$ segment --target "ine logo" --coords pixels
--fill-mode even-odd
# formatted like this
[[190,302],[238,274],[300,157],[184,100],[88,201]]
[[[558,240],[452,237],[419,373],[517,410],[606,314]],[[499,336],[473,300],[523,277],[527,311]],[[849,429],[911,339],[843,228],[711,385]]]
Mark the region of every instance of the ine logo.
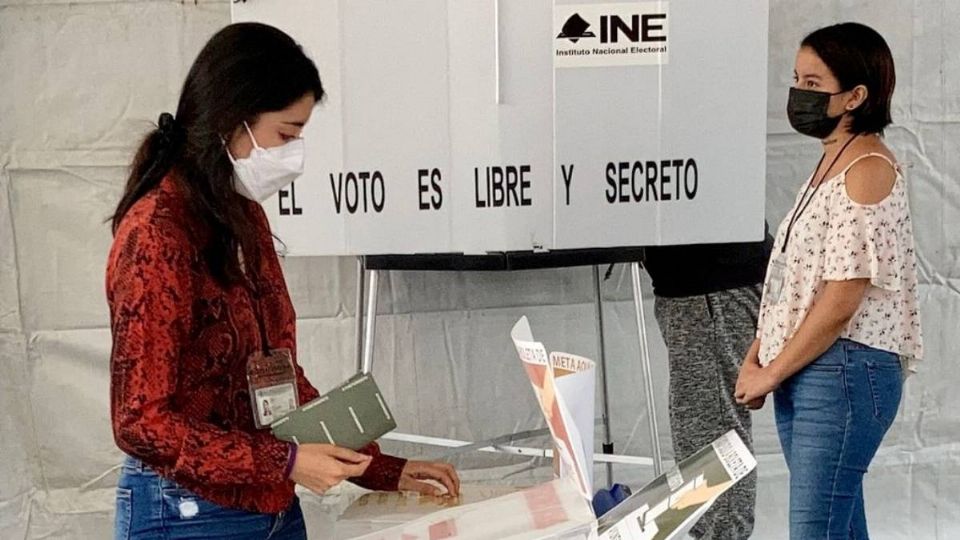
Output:
[[581,17],[579,13],[574,13],[564,24],[561,33],[556,37],[559,39],[568,39],[575,44],[582,38],[592,38],[597,36],[594,33],[589,31],[590,24]]
[[[665,29],[666,13],[635,13],[628,15],[620,15],[612,14],[599,16],[600,44],[633,43],[645,43],[666,42],[667,38]],[[577,43],[580,39],[597,37],[595,33],[588,30],[592,25],[578,13],[574,13],[563,25],[562,30],[556,39],[567,39],[573,43]]]
[[563,4],[555,7],[553,32],[554,66],[560,68],[573,68],[599,66],[658,65],[668,64],[668,16],[669,2],[665,0],[597,4]]

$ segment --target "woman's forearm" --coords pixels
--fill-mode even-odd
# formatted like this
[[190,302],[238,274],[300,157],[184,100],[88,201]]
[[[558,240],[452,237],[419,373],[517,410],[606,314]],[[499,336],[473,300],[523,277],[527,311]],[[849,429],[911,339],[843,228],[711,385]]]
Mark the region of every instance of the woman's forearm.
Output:
[[767,368],[773,370],[778,381],[782,382],[805,367],[826,351],[840,336],[858,310],[864,294],[869,284],[869,280],[860,279],[847,281],[827,283],[797,331],[786,344],[783,350]]

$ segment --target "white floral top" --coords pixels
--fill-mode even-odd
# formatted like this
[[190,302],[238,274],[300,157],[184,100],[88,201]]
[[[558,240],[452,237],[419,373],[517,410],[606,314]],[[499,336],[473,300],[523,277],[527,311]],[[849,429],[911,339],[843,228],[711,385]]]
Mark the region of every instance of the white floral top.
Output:
[[[778,302],[770,292],[773,272],[768,271],[761,308],[757,334],[761,341],[760,360],[764,366],[773,361],[800,326],[825,282],[869,278],[871,283],[858,310],[840,337],[899,354],[913,371],[913,361],[922,357],[923,347],[918,305],[915,249],[906,187],[900,169],[885,156],[873,153],[858,157],[838,175],[825,181],[795,223],[785,253],[781,254],[790,218],[802,201],[803,186],[794,207],[780,226],[775,240],[770,269],[779,255],[784,262],[782,289]],[[862,205],[849,198],[845,184],[846,173],[853,164],[869,156],[877,156],[891,163],[897,170],[897,178],[891,194],[878,204]]]

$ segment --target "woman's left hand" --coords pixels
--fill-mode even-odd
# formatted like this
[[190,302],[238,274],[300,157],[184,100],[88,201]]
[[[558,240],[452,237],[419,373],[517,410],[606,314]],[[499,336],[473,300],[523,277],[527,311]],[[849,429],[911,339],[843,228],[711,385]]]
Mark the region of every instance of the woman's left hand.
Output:
[[443,485],[446,489],[446,495],[453,497],[459,496],[460,484],[460,479],[454,467],[446,463],[417,461],[408,461],[402,472],[398,488],[401,491],[416,492],[425,495],[439,496],[444,494],[442,490],[434,485],[422,480],[433,480]]
[[755,403],[762,403],[757,400],[764,397],[778,387],[780,382],[776,377],[772,369],[762,367],[759,362],[751,361],[745,361],[741,368],[735,390],[735,396],[737,403],[744,405]]

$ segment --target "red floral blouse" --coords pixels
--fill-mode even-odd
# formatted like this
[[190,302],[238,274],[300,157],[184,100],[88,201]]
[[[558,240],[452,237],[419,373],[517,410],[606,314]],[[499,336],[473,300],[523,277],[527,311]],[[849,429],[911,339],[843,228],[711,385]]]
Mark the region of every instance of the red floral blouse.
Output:
[[[209,273],[199,250],[198,231],[203,230],[189,212],[185,193],[171,176],[133,206],[118,228],[109,257],[106,279],[113,343],[111,358],[111,414],[115,441],[123,451],[204,498],[225,507],[273,514],[288,509],[294,495],[294,483],[286,477],[292,446],[255,427],[246,378],[246,358],[260,347],[260,332],[255,313],[262,313],[271,348],[290,348],[296,360],[296,320],[263,208],[250,202],[250,216],[259,226],[262,257],[257,267],[259,295],[255,298],[244,285],[221,287]],[[381,454],[376,443],[361,451],[375,457],[365,475],[352,481],[373,490],[396,490],[405,460]],[[319,396],[297,363],[298,394],[301,404]]]

